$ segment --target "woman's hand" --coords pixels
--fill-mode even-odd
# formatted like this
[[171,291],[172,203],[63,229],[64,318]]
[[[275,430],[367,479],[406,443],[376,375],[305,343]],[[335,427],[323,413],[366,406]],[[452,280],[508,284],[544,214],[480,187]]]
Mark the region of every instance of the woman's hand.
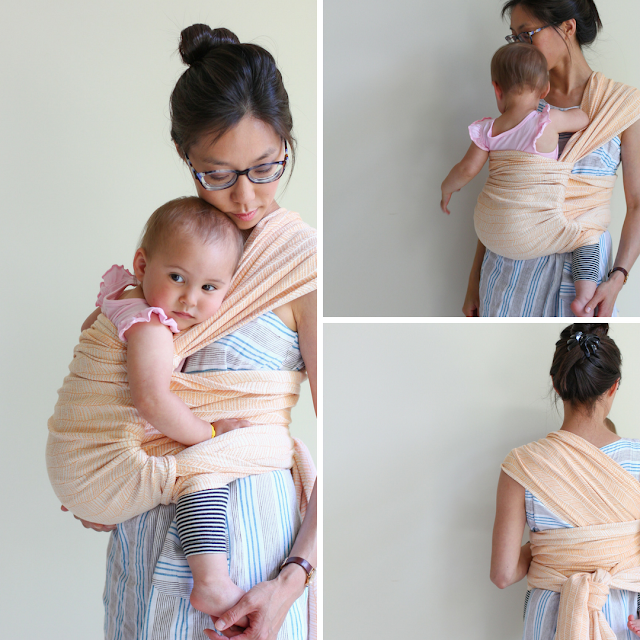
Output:
[[479,281],[470,282],[470,280],[462,309],[463,314],[467,317],[479,317]]
[[598,317],[611,317],[617,297],[622,287],[624,280],[624,275],[619,271],[615,271],[607,281],[601,283],[598,287],[594,296],[585,306],[587,310],[594,309]]
[[467,290],[464,303],[462,308],[463,314],[467,317],[479,317],[479,293],[481,269],[485,253],[485,247],[478,239],[476,251],[470,273]]
[[[305,571],[297,565],[291,564],[284,567],[276,579],[259,583],[245,594],[231,609],[218,619],[212,617],[214,624],[225,637],[236,638],[236,640],[275,640],[289,610],[295,600],[303,593],[306,576]],[[232,627],[233,623],[246,615],[251,623],[244,631]],[[220,637],[214,630],[204,630],[207,637],[213,640]]]
[[[87,521],[80,518],[74,515],[74,519],[75,518],[80,521],[85,528],[90,529],[101,532],[108,532],[112,531],[116,529],[116,525],[104,525]],[[61,504],[61,510],[64,512],[68,512],[69,510]]]

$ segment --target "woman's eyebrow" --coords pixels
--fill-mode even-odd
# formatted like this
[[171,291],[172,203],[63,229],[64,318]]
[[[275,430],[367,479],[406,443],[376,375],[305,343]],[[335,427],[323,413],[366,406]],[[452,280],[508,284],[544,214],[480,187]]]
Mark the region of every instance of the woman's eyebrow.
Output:
[[[273,155],[277,152],[277,148],[269,148],[260,156],[253,161],[252,164],[257,164]],[[201,160],[205,163],[214,165],[225,166],[230,166],[231,163],[219,160],[215,158],[211,157],[206,157]]]

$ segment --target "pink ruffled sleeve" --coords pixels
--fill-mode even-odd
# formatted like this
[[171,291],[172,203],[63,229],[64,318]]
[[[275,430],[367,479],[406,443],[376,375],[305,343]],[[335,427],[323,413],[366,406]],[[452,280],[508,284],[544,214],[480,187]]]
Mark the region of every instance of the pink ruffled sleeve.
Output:
[[471,140],[481,149],[486,151],[490,151],[487,139],[487,131],[491,126],[494,119],[487,117],[473,123],[468,127]]
[[104,274],[97,299],[96,306],[101,308],[102,313],[116,326],[119,338],[126,343],[125,332],[133,325],[140,322],[149,322],[154,314],[158,316],[158,319],[174,333],[180,333],[175,320],[168,318],[163,309],[156,307],[150,307],[143,298],[132,298],[118,299],[127,286],[135,286],[139,284],[137,278],[122,266],[114,265]]
[[121,265],[114,265],[103,275],[99,293],[97,297],[96,307],[101,307],[107,297],[113,298],[117,298],[127,286],[134,286],[138,284],[137,278]]
[[166,326],[174,333],[180,333],[175,321],[167,316],[162,308],[153,307],[149,307],[144,299],[136,298],[138,299],[128,299],[121,301],[117,301],[126,304],[121,304],[111,319],[117,328],[120,339],[124,342],[126,342],[125,332],[135,324],[142,322],[149,322],[154,314],[157,315],[160,322]]
[[536,134],[533,141],[533,147],[537,150],[536,142],[540,138],[548,124],[551,123],[550,112],[551,107],[548,103],[539,114],[538,119],[538,126]]

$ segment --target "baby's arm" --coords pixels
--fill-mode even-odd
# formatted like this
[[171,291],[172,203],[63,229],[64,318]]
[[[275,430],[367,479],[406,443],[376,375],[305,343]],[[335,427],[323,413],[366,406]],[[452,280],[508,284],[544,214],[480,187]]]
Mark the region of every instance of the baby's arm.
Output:
[[556,109],[551,109],[549,115],[554,130],[558,133],[569,132],[573,133],[584,129],[589,123],[589,117],[583,110],[575,108],[564,111]]
[[489,152],[482,149],[472,142],[467,152],[464,157],[459,163],[455,165],[441,185],[442,197],[440,205],[443,212],[449,214],[450,212],[447,207],[452,193],[458,191],[474,178],[481,170],[489,156]]
[[[128,378],[134,404],[142,417],[162,433],[176,441],[188,446],[203,442],[212,437],[211,424],[195,416],[183,401],[170,391],[170,382],[173,371],[173,333],[153,315],[150,322],[136,323],[126,331],[125,336],[128,342],[127,355]],[[241,427],[250,426],[248,422],[243,420],[222,420],[215,423],[217,435]]]

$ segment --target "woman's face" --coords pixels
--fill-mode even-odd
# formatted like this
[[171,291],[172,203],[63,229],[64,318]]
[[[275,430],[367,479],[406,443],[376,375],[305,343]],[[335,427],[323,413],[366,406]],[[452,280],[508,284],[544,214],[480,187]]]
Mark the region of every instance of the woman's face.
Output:
[[[242,171],[260,164],[284,160],[284,143],[271,126],[251,116],[246,116],[234,127],[215,140],[213,135],[204,136],[188,150],[188,154],[192,165],[197,172],[228,169]],[[229,188],[217,191],[205,190],[194,175],[198,196],[226,214],[241,230],[253,228],[264,216],[278,208],[275,198],[279,180],[264,184],[253,184],[246,175],[238,176],[236,183]]]
[[[546,59],[548,68],[550,70],[557,66],[560,61],[564,59],[569,55],[566,40],[553,26],[550,26],[532,36],[533,45],[535,46],[542,52]],[[524,8],[520,4],[512,9],[510,16],[510,25],[513,36],[524,32],[530,32],[547,25],[533,16]],[[557,26],[558,31],[565,32],[567,25],[569,28],[573,27],[572,20]]]

